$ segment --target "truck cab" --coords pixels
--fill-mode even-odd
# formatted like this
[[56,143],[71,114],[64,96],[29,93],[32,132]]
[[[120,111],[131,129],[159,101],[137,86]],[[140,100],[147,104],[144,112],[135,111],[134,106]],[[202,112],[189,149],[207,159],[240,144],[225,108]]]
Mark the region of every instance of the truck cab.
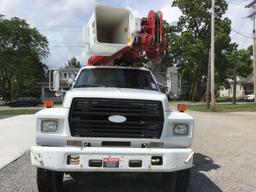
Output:
[[70,89],[66,94],[61,107],[47,108],[43,109],[36,114],[36,145],[31,148],[31,160],[33,165],[37,167],[37,180],[39,192],[61,191],[64,173],[72,175],[91,172],[160,172],[167,178],[166,191],[185,192],[188,185],[190,169],[192,167],[193,153],[191,148],[194,129],[194,119],[186,113],[176,111],[170,108],[166,95],[160,92],[156,81],[151,71],[145,68],[100,66],[82,67]]

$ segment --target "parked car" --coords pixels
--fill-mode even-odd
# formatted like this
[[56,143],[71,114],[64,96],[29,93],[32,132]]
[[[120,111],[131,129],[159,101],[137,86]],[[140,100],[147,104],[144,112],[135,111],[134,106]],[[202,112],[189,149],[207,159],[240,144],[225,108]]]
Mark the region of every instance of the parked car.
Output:
[[255,95],[253,94],[248,94],[250,95],[246,95],[244,98],[245,101],[249,102],[253,102],[255,98]]
[[30,97],[21,97],[15,100],[13,100],[9,102],[8,101],[8,105],[11,107],[15,107],[28,106],[36,106],[40,104],[40,103],[36,98]]

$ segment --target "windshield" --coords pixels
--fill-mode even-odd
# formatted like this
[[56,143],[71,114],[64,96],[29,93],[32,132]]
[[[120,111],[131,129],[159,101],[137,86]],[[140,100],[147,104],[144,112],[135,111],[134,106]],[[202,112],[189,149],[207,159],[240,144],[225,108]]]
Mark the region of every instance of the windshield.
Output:
[[93,68],[89,69],[85,69],[81,71],[74,85],[74,88],[85,87],[111,87],[128,88],[139,89],[154,90],[158,90],[155,82],[152,77],[150,72],[148,71],[136,69],[130,69],[110,68]]

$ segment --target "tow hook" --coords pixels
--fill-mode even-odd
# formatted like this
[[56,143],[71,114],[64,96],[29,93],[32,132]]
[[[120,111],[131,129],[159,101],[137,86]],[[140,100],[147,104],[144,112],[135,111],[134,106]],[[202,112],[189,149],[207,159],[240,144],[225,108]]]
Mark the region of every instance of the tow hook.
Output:
[[84,143],[81,148],[81,150],[86,149],[84,148],[90,147],[90,143]]
[[192,158],[194,154],[194,152],[191,152],[185,161],[185,164],[187,164]]
[[40,156],[40,152],[39,154],[33,151],[31,151],[32,154],[35,160],[36,159],[41,165],[43,162]]

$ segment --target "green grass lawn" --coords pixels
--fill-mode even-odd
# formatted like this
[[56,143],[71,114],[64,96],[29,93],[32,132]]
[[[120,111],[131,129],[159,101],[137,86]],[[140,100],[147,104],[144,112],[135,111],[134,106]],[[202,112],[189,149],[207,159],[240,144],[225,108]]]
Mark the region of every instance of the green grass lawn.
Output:
[[9,110],[0,110],[0,115],[17,115],[30,114],[34,114],[40,110],[41,109],[13,109]]
[[[239,104],[235,105],[231,104],[217,104],[216,108],[216,112],[256,112],[256,103],[246,103],[244,104]],[[30,114],[34,114],[40,110],[42,109],[27,109],[11,108],[13,109],[0,110],[0,115],[15,115]],[[204,104],[199,104],[197,105],[188,105],[188,110],[194,111],[207,112],[206,108]]]
[[[237,105],[229,104],[217,104],[216,107],[216,112],[256,112],[256,103],[247,103],[245,104],[235,104]],[[207,111],[205,105],[200,104],[198,105],[189,105],[188,108],[189,110],[196,111],[206,112]]]

